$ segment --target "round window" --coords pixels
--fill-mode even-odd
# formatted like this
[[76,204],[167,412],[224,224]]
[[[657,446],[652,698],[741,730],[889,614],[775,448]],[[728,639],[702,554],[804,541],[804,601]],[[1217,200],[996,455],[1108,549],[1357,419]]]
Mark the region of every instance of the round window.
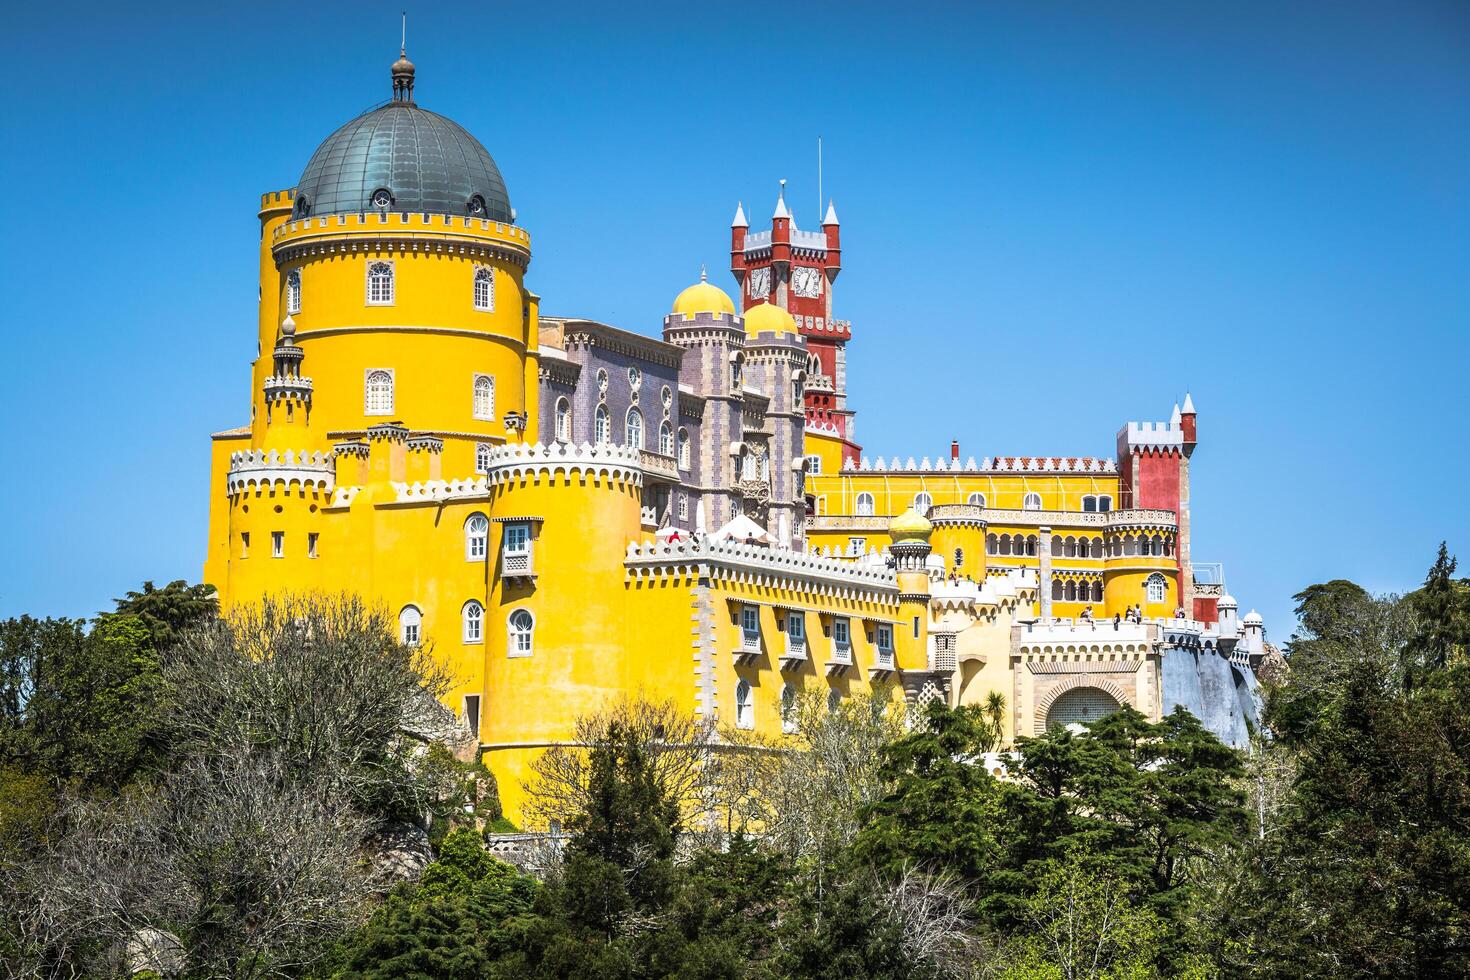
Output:
[[379,208],[385,208],[390,207],[393,203],[393,198],[391,192],[385,188],[380,188],[375,190],[371,198],[373,206]]
[[468,209],[470,214],[475,215],[481,215],[485,213],[486,208],[484,199],[478,195],[473,195],[468,202]]
[[630,386],[636,391],[641,383],[641,371],[636,367],[629,367],[628,372],[628,378]]

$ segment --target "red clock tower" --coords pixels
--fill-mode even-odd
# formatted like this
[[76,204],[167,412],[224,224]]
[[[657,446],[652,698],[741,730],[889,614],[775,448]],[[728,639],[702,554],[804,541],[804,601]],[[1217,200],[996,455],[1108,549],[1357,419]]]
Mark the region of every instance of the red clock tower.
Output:
[[854,413],[847,408],[845,346],[851,336],[850,323],[833,317],[833,286],[841,268],[839,222],[830,201],[819,232],[799,230],[783,196],[786,180],[782,180],[770,231],[750,232],[742,205],[738,207],[732,226],[731,270],[740,287],[742,311],[765,301],[784,308],[793,316],[811,354],[805,382],[804,397],[807,428],[833,431],[844,444],[843,463],[856,465],[861,449],[853,440]]

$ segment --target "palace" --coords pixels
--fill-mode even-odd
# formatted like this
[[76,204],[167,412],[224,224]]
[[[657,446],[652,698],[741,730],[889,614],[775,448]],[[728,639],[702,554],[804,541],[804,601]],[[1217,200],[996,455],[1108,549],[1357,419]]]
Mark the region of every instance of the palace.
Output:
[[415,67],[402,55],[392,67],[392,99],[346,123],[315,149],[295,187],[261,197],[259,351],[252,370],[250,424],[213,435],[206,577],[228,606],[282,590],[353,591],[390,608],[406,642],[430,644],[456,678],[450,702],[498,778],[507,813],[517,820],[528,763],[547,746],[567,739],[574,719],[623,694],[671,701],[726,727],[780,733],[799,691],[816,691],[831,702],[865,692],[890,701],[980,703],[992,690],[1006,696],[1008,738],[1097,717],[1128,703],[1154,719],[1183,704],[1228,742],[1243,743],[1255,711],[1253,670],[1269,652],[1259,615],[1238,616],[1218,574],[1198,574],[1190,553],[1189,461],[1197,445],[1197,413],[1188,395],[1167,421],[1127,423],[1117,434],[1115,458],[1036,456],[961,457],[959,448],[920,461],[863,457],[845,382],[850,323],[834,316],[834,289],[841,267],[840,223],[830,203],[818,231],[799,229],[781,191],[768,230],[751,231],[742,206],[732,225],[731,267],[741,302],[701,277],[675,299],[658,338],[589,320],[545,316],[525,281],[532,250],[493,158],[465,129],[415,103]]

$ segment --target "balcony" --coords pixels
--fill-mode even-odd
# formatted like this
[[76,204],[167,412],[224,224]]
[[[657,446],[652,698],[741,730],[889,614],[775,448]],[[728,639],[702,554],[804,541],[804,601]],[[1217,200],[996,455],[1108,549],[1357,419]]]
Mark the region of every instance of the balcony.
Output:
[[792,670],[798,668],[808,660],[806,637],[791,636],[788,632],[784,651],[781,658],[783,670]]
[[833,641],[831,654],[826,663],[826,670],[829,675],[845,673],[848,668],[852,666],[853,661],[852,650],[850,642]]
[[526,550],[502,553],[501,560],[501,577],[506,578],[535,578],[533,555],[531,549]]
[[869,668],[870,677],[881,677],[892,673],[895,668],[894,650],[890,647],[875,647],[873,666]]
[[740,633],[739,645],[734,652],[735,659],[742,664],[748,664],[754,662],[762,652],[761,633],[757,630],[748,630],[741,628]]
[[640,451],[640,464],[645,474],[677,482],[679,478],[676,458],[645,449]]

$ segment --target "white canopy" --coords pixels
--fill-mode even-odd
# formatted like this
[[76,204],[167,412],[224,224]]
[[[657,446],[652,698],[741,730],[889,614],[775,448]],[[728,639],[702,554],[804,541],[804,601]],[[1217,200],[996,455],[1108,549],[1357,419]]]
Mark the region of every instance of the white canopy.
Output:
[[749,517],[743,514],[738,516],[712,534],[713,540],[733,540],[743,543],[748,541],[767,546],[773,544],[773,539],[767,531]]

